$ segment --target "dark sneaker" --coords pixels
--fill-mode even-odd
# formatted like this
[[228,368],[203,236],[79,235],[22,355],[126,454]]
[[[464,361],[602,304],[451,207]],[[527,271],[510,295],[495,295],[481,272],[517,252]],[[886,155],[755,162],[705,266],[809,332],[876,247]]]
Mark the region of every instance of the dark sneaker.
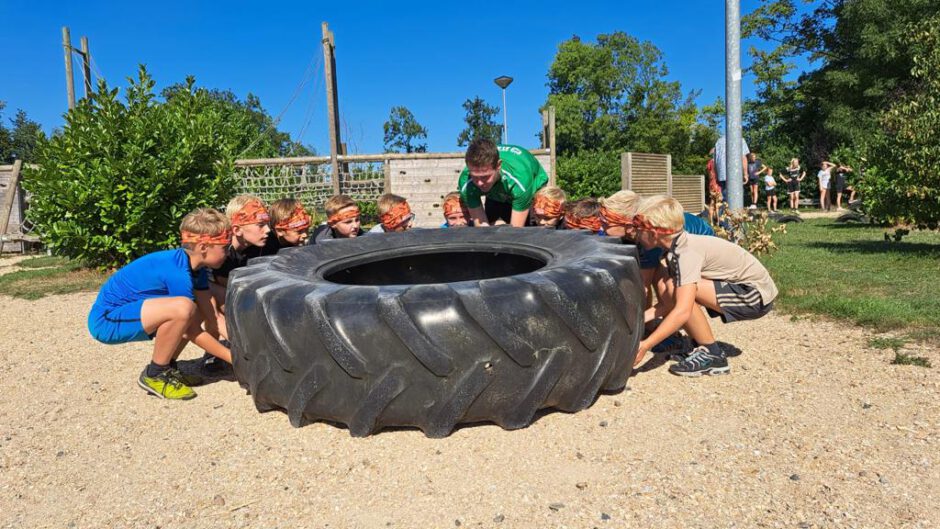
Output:
[[196,397],[196,393],[179,379],[177,370],[169,369],[154,377],[148,377],[146,369],[141,374],[138,381],[139,386],[155,396],[165,399],[180,400],[188,400]]
[[683,376],[696,377],[706,375],[729,374],[730,370],[727,360],[723,355],[712,355],[705,346],[700,346],[695,348],[687,358],[669,367],[669,371],[676,375]]
[[216,379],[225,378],[233,375],[232,367],[229,363],[214,356],[206,352],[200,365],[199,374],[206,378]]

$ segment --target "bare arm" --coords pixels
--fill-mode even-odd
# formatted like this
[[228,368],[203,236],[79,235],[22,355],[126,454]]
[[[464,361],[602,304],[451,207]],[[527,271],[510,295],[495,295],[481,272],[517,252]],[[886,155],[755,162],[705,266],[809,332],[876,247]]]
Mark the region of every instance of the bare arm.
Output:
[[489,226],[484,208],[482,207],[472,208],[469,209],[472,221],[475,226]]
[[[696,286],[694,283],[675,288],[675,305],[665,316],[660,325],[646,339],[641,341],[634,364],[637,365],[651,348],[683,327],[691,316],[695,301],[696,291]],[[663,303],[657,303],[657,305],[647,310],[645,316],[647,322],[663,315]]]
[[527,209],[524,211],[512,211],[510,224],[514,227],[525,227],[528,221],[529,215],[529,210]]

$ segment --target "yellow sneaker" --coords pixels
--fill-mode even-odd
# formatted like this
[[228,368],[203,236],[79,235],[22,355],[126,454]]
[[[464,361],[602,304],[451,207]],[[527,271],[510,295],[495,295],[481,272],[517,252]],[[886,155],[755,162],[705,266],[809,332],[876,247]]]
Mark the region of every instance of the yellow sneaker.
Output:
[[181,400],[188,400],[196,397],[196,393],[188,386],[181,381],[179,372],[173,369],[169,369],[155,377],[147,377],[146,367],[141,374],[138,381],[139,386],[155,396],[166,399]]

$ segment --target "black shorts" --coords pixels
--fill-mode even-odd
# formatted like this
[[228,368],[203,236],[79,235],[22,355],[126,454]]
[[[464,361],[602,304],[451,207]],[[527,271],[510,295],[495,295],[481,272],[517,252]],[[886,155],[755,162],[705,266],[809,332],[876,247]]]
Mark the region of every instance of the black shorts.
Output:
[[724,323],[757,319],[767,314],[773,307],[773,302],[765,305],[762,301],[759,291],[749,285],[741,283],[730,283],[715,279],[714,284],[718,304],[721,309],[721,313],[707,308],[710,317],[720,317]]
[[794,179],[791,179],[788,183],[787,185],[788,189],[788,193],[791,193],[800,191],[800,186],[798,181]]
[[834,188],[836,193],[841,193],[845,190],[846,186],[846,179],[844,175],[836,175],[834,182]]
[[760,177],[751,177],[748,182],[750,186],[754,186],[759,185],[760,181]]
[[510,203],[498,202],[487,197],[484,201],[484,207],[488,223],[492,226],[499,218],[508,224],[511,222],[512,206]]

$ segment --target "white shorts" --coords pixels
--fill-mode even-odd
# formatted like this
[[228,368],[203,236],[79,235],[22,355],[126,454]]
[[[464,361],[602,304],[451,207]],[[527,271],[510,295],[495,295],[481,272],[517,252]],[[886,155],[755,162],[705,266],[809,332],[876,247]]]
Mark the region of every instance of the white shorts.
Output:
[[821,188],[825,188],[828,189],[829,185],[829,180],[830,180],[829,176],[824,178],[819,178],[819,184]]

